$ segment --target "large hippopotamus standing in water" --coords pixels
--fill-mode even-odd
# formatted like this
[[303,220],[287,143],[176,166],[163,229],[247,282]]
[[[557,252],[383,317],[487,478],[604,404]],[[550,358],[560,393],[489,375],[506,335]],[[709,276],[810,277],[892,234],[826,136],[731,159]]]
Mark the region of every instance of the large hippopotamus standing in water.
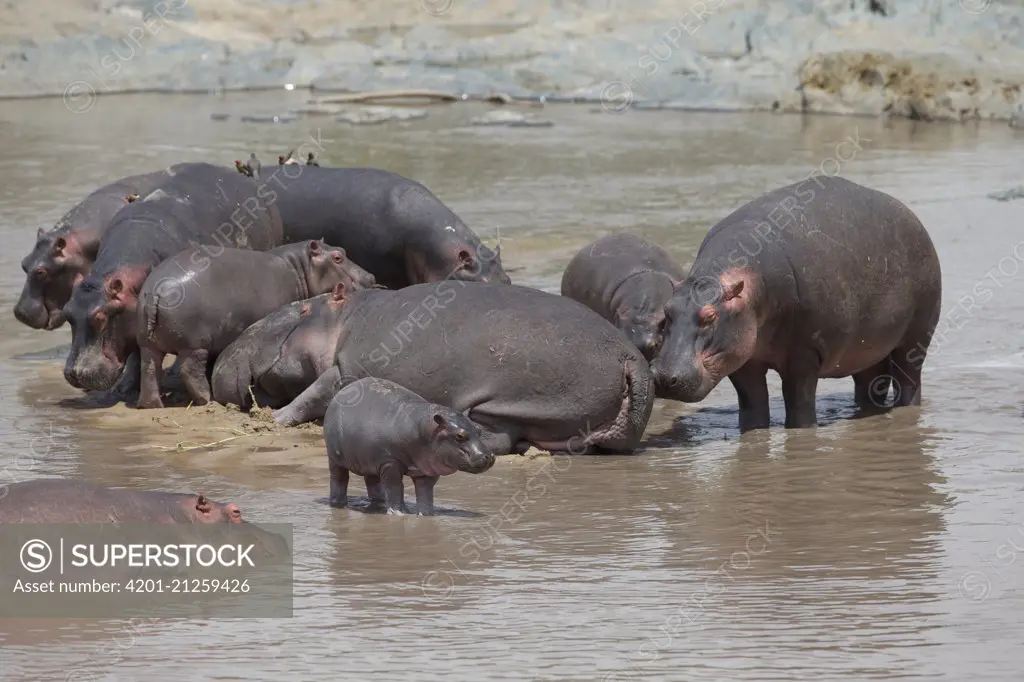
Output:
[[684,271],[664,249],[638,236],[629,234],[611,234],[582,247],[568,264],[561,280],[561,293],[582,303],[613,323],[643,354],[649,362],[653,359],[662,341],[665,318],[664,306],[685,276]]
[[114,216],[137,196],[147,194],[171,176],[166,169],[149,173],[125,177],[95,190],[58,220],[52,229],[45,231],[40,227],[34,248],[20,263],[26,275],[26,281],[13,313],[17,320],[32,328],[54,330],[66,321],[62,309],[70,298],[73,286],[88,273],[96,257],[102,239]]
[[173,353],[181,360],[181,378],[195,405],[205,404],[211,399],[208,372],[219,354],[252,324],[288,303],[324,293],[341,284],[352,290],[375,286],[373,276],[348,259],[343,249],[313,241],[283,245],[262,253],[246,249],[227,249],[203,268],[189,263],[193,254],[187,250],[164,261],[153,270],[140,291],[137,312],[138,343],[141,348],[142,382],[138,408],[162,408],[159,387],[164,356]]
[[278,206],[284,225],[285,242],[293,242],[320,239],[345,249],[351,259],[374,274],[379,284],[391,289],[448,279],[509,284],[509,279],[502,266],[499,247],[493,251],[482,244],[479,238],[452,210],[420,183],[391,172],[370,168],[333,168],[289,163],[277,166],[268,174],[254,158],[238,171],[252,173],[260,184],[260,197]]
[[400,290],[368,290],[353,292],[344,307],[334,365],[291,403],[273,414],[278,423],[291,425],[323,417],[333,396],[343,387],[366,376],[390,380],[433,403],[449,407],[468,416],[480,427],[484,441],[492,454],[522,453],[531,445],[554,452],[631,452],[639,445],[653,406],[652,380],[646,360],[614,326],[583,305],[565,297],[522,286],[448,281],[410,286]]
[[192,248],[192,264],[201,267],[229,247],[268,250],[282,244],[282,224],[276,206],[260,203],[256,182],[232,169],[204,163],[186,163],[170,167],[172,176],[152,193],[119,211],[108,230],[90,274],[76,286],[64,310],[72,329],[72,345],[63,372],[68,382],[79,389],[108,390],[123,376],[118,392],[126,396],[138,389],[139,371],[136,320],[137,297],[150,271],[165,259]]
[[816,388],[819,378],[854,377],[856,403],[865,407],[882,406],[892,385],[897,406],[920,405],[922,391],[921,370],[941,309],[941,274],[938,256],[929,235],[914,213],[894,197],[838,177],[818,177],[772,191],[742,206],[713,226],[703,241],[689,275],[665,307],[668,323],[662,348],[651,366],[660,395],[685,402],[699,402],[726,376],[737,391],[741,431],[769,427],[769,408],[766,374],[770,368],[781,375],[787,428],[816,426]]
[[297,397],[333,364],[336,346],[342,329],[341,314],[352,289],[339,285],[330,293],[285,305],[251,325],[219,355],[215,363],[210,381],[213,399],[224,404],[234,404],[246,411],[250,410],[254,398],[259,406],[282,407]]
[[116,488],[110,488],[74,479],[46,478],[13,483],[0,486],[0,523],[44,523],[48,524],[81,523],[242,523],[242,515],[238,506],[232,503],[226,504],[211,501],[202,495]]

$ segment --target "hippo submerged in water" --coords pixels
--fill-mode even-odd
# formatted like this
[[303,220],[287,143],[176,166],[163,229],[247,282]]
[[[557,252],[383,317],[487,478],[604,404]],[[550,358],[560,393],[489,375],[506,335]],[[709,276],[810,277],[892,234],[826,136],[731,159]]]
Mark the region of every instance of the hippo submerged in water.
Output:
[[561,281],[561,294],[582,303],[613,323],[641,352],[649,362],[653,359],[662,341],[665,319],[664,306],[685,276],[683,270],[664,249],[637,236],[628,234],[613,234],[594,241],[580,249],[567,266]]
[[329,461],[331,506],[347,507],[347,491],[350,472],[363,476],[372,506],[384,504],[390,512],[405,513],[403,476],[410,476],[414,481],[419,515],[434,514],[433,490],[438,478],[458,472],[481,473],[493,466],[495,458],[481,442],[478,427],[465,416],[451,409],[430,403],[414,393],[392,382],[374,378],[364,378],[350,384],[336,394],[329,406],[324,419],[324,435]]
[[343,249],[327,245],[320,240],[280,246],[265,252],[229,248],[199,268],[190,263],[193,253],[188,250],[166,260],[152,270],[138,297],[137,326],[142,365],[142,391],[137,405],[141,408],[162,407],[159,388],[164,355],[175,354],[181,361],[181,378],[194,403],[202,406],[210,400],[209,369],[220,353],[252,324],[286,304],[329,291],[340,283],[352,290],[374,286],[374,277],[348,259]]
[[36,243],[31,253],[22,260],[21,266],[26,275],[26,282],[13,312],[17,320],[35,329],[54,330],[66,321],[62,309],[70,298],[73,286],[88,274],[95,259],[102,239],[114,216],[136,196],[147,194],[169,178],[169,171],[163,170],[123,178],[95,190],[58,220],[50,231],[38,230]]
[[286,242],[320,239],[345,249],[350,258],[372,273],[383,287],[398,289],[409,285],[452,279],[509,284],[510,280],[502,267],[499,247],[493,251],[482,244],[478,236],[449,208],[423,185],[400,175],[375,168],[332,168],[313,165],[281,164],[268,174],[253,157],[238,170],[253,174],[260,184],[260,196],[278,206],[282,217]]
[[115,488],[110,488],[78,480],[49,478],[32,480],[0,486],[0,523],[45,523],[49,524],[74,523],[242,523],[242,515],[237,505],[214,502],[201,495]]
[[776,190],[746,204],[713,226],[703,241],[689,275],[665,307],[668,320],[663,347],[651,366],[660,395],[686,402],[699,402],[724,378],[729,376],[738,396],[741,430],[769,427],[769,409],[766,374],[770,368],[781,375],[788,428],[816,426],[816,388],[819,378],[854,377],[856,402],[862,406],[882,405],[892,384],[897,406],[921,404],[921,370],[941,309],[941,274],[938,256],[929,235],[914,213],[894,197],[838,177],[820,177]]
[[137,297],[150,271],[163,261],[191,247],[196,265],[220,254],[227,247],[268,250],[282,242],[282,227],[279,214],[273,205],[264,206],[257,197],[257,184],[231,169],[200,162],[171,166],[172,176],[155,191],[119,211],[108,230],[91,271],[75,288],[64,310],[72,329],[72,346],[63,372],[70,385],[87,390],[108,390],[122,377],[118,392],[127,395],[138,389],[139,363],[136,322]]
[[333,396],[344,386],[368,375],[393,381],[427,400],[469,416],[481,429],[490,453],[524,452],[531,445],[554,452],[631,452],[638,446],[653,407],[652,381],[646,360],[611,323],[576,301],[528,287],[451,281],[416,285],[396,291],[376,290],[354,292],[344,306],[334,365],[291,403],[273,414],[278,423],[291,425],[323,417]]

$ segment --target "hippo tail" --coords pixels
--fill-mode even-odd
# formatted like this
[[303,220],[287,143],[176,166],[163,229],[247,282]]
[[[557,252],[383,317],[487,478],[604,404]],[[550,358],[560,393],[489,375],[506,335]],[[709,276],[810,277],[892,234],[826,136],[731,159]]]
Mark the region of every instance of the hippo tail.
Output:
[[624,376],[626,385],[628,432],[628,438],[634,447],[639,444],[646,429],[654,404],[654,391],[653,376],[646,360],[638,353],[636,357],[626,359],[624,366]]
[[145,340],[154,340],[158,322],[159,298],[159,293],[153,289],[153,291],[143,292],[140,297],[142,299],[140,302],[143,318],[143,323],[142,327]]

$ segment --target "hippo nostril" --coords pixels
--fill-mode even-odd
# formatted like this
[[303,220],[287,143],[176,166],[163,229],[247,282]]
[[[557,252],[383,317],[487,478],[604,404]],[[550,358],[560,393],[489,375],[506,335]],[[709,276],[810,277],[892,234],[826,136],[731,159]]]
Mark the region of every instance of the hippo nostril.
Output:
[[682,382],[681,378],[677,375],[670,375],[667,380],[668,387],[673,388],[677,388]]

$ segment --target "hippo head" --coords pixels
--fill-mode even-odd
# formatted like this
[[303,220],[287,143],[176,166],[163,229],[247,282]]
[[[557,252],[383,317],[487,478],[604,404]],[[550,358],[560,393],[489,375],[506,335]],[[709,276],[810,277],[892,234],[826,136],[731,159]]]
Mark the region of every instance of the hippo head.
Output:
[[114,385],[123,370],[128,357],[136,348],[136,314],[139,292],[148,273],[145,269],[125,266],[105,276],[89,275],[77,285],[63,311],[71,327],[72,344],[64,369],[65,379],[74,387],[89,390],[105,390]]
[[[350,261],[344,249],[328,245],[322,240],[311,240],[302,245],[294,245],[303,250],[306,261],[304,268],[309,297],[329,292],[339,283],[345,283],[350,290],[374,287],[375,281],[373,275]],[[283,251],[292,247],[290,245],[282,248]]]
[[511,284],[511,280],[505,272],[502,265],[500,256],[501,248],[500,244],[493,250],[481,243],[474,247],[465,243],[455,245],[450,263],[451,278],[463,281],[469,281],[490,283]]
[[15,318],[32,328],[52,330],[61,326],[66,321],[62,309],[71,296],[72,288],[88,270],[90,264],[73,234],[59,235],[45,232],[40,228],[37,233],[37,242],[32,252],[22,260],[21,266],[27,277],[22,293],[14,309]]
[[417,466],[425,475],[443,475],[457,471],[472,473],[481,473],[491,468],[495,461],[494,455],[487,450],[481,441],[479,430],[475,424],[463,415],[452,410],[435,407],[431,412],[425,427],[431,446],[427,458],[429,462],[417,461]]
[[192,495],[186,497],[182,503],[185,509],[185,513],[188,519],[195,523],[230,523],[237,524],[242,523],[242,515],[238,506],[234,503],[224,504],[211,501],[203,495]]
[[704,399],[720,381],[743,366],[753,354],[757,340],[758,322],[752,299],[757,292],[756,278],[748,271],[733,270],[718,277],[692,275],[682,282],[665,307],[666,318],[663,344],[651,366],[659,395],[684,402],[697,402]]

